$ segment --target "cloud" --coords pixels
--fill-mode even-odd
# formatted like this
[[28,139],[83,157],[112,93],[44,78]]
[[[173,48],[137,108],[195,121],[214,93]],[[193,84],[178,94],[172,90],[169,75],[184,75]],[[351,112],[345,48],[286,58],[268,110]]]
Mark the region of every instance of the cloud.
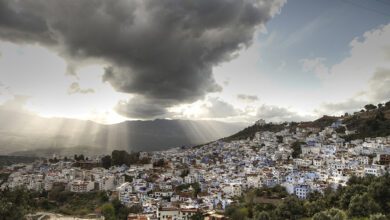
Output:
[[336,114],[342,114],[346,112],[352,112],[363,108],[363,106],[369,103],[374,104],[374,105],[383,102],[390,101],[390,69],[379,68],[375,73],[369,80],[367,89],[359,92],[354,96],[342,102],[332,103],[324,103],[319,110],[317,108],[317,112],[321,113]]
[[263,104],[263,105],[257,108],[257,112],[255,118],[258,119],[264,119],[267,121],[276,122],[293,121],[297,121],[297,122],[301,121],[305,121],[313,119],[313,117],[308,115],[303,115],[303,116],[287,108],[270,105],[267,105]]
[[236,116],[240,113],[238,109],[234,108],[234,106],[218,98],[213,97],[209,97],[211,98],[208,98],[206,103],[202,106],[204,113],[200,115],[201,117],[206,118],[223,118]]
[[390,84],[389,80],[390,74],[390,23],[368,31],[361,36],[354,38],[350,43],[350,50],[349,55],[340,62],[330,66],[325,65],[326,58],[301,59],[303,71],[312,72],[318,76],[321,86],[314,90],[311,97],[315,97],[323,103],[318,102],[318,107],[313,111],[319,115],[326,114],[341,114],[358,110],[368,103],[376,104],[390,99]]
[[379,69],[390,69],[390,59],[389,54],[390,40],[390,22],[389,24],[382,26],[364,33],[363,36],[357,37],[350,42],[350,55],[339,63],[334,65],[329,68],[329,75],[323,82],[324,87],[329,91],[331,95],[347,96],[351,97],[366,89],[369,81]]
[[95,92],[92,88],[82,89],[79,84],[80,83],[74,82],[69,86],[68,90],[68,94],[74,94],[78,93],[83,94],[93,93]]
[[115,108],[116,112],[123,116],[130,118],[141,119],[146,119],[163,118],[168,116],[168,112],[166,108],[171,104],[169,103],[163,102],[160,100],[154,100],[146,98],[143,96],[136,96],[127,100],[123,100],[119,101]]
[[301,61],[303,70],[306,72],[314,72],[317,77],[321,79],[324,79],[329,76],[329,68],[324,64],[325,58],[316,57],[318,58],[308,59],[302,59]]
[[256,95],[252,95],[238,94],[237,97],[239,100],[246,102],[253,102],[258,100],[258,97]]
[[285,0],[213,0],[182,1],[176,0],[135,0],[131,1],[123,0],[113,1],[97,0],[91,1],[67,0],[26,0],[22,1],[0,0],[0,39],[18,43],[38,43],[56,51],[68,60],[70,72],[75,72],[74,67],[79,62],[95,59],[107,64],[103,80],[109,83],[118,91],[144,97],[142,102],[150,103],[149,100],[161,100],[164,108],[180,103],[189,103],[204,97],[207,93],[221,91],[221,87],[215,82],[212,72],[213,67],[234,58],[238,51],[251,45],[254,33],[279,11]]
[[6,101],[1,105],[0,106],[0,110],[10,111],[13,112],[28,112],[25,107],[27,103],[30,98],[29,96],[18,95],[14,95],[13,98]]
[[371,100],[376,102],[389,101],[390,99],[390,69],[380,68],[375,72],[375,73],[368,83],[369,87],[369,89],[361,94],[368,96],[370,101]]
[[360,100],[355,99],[357,98],[351,98],[347,100],[342,102],[334,103],[326,103],[322,104],[320,109],[316,109],[315,111],[320,115],[325,115],[323,114],[332,115],[338,115],[342,114],[346,112],[352,112],[362,108],[363,106],[367,104],[367,102]]

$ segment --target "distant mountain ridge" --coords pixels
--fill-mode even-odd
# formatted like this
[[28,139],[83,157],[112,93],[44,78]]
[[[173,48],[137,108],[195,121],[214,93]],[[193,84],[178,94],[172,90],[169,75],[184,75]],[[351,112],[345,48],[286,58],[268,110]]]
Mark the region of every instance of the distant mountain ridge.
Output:
[[114,149],[121,149],[129,151],[141,151],[164,150],[172,147],[196,145],[218,139],[232,134],[242,129],[245,125],[241,123],[227,123],[215,121],[170,120],[163,119],[159,119],[151,121],[126,121],[116,124],[109,125],[94,123],[96,122],[72,119],[60,118],[45,118],[23,113],[18,113],[2,110],[0,110],[0,154],[8,154],[29,155],[45,152],[56,153],[65,152],[70,155],[71,151],[67,148],[84,148],[76,151],[85,151],[82,149],[93,149],[93,153],[108,152]]

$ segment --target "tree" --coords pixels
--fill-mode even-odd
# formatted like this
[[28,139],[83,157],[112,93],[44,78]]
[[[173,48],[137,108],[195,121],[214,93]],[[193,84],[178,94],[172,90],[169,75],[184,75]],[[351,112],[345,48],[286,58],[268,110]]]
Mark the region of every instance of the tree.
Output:
[[283,203],[278,206],[276,210],[276,215],[281,219],[293,219],[291,220],[299,219],[303,217],[305,213],[305,209],[303,203],[303,201],[294,196],[288,196],[283,202]]
[[128,153],[126,151],[120,150],[122,151],[117,150],[113,150],[115,151],[112,151],[111,157],[112,161],[112,165],[116,166],[120,166],[124,164],[126,164],[127,156],[128,158]]
[[340,200],[340,204],[341,208],[346,209],[347,209],[353,196],[358,195],[360,195],[366,192],[367,192],[367,187],[363,185],[359,184],[355,184],[357,185],[353,185],[345,189],[345,190],[341,196]]
[[388,220],[388,219],[385,215],[381,214],[373,214],[375,215],[370,215],[369,220]]
[[372,214],[378,213],[380,210],[380,206],[366,193],[362,195],[357,195],[353,196],[350,203],[348,207],[348,215],[351,217],[367,217]]
[[385,176],[380,177],[379,181],[372,181],[368,188],[369,193],[376,202],[380,205],[382,210],[386,213],[390,213],[390,204],[389,200],[390,196],[390,174],[383,175]]
[[153,164],[155,167],[163,167],[165,163],[164,159],[160,159]]
[[377,108],[375,105],[371,104],[368,104],[363,107],[367,110],[365,111],[368,111],[373,110]]
[[326,213],[322,212],[318,212],[320,213],[316,213],[313,217],[312,219],[315,220],[332,220],[330,216],[329,217]]
[[308,216],[314,216],[315,214],[320,212],[324,210],[326,207],[325,201],[322,199],[317,199],[319,200],[305,203],[305,208]]
[[203,212],[198,211],[193,215],[192,215],[190,219],[193,220],[203,220],[204,218],[203,214],[201,213]]
[[180,175],[180,177],[184,178],[184,177],[188,175],[190,171],[189,169],[186,169],[182,170],[182,171]]
[[191,185],[194,191],[193,192],[193,196],[196,197],[197,197],[197,196],[201,191],[201,190],[200,186],[198,182],[196,182],[192,184]]
[[239,208],[234,211],[231,217],[232,220],[241,220],[245,219],[248,215],[248,209],[244,207],[240,208]]
[[279,143],[283,143],[283,136],[278,136],[280,135],[276,136],[278,144]]
[[123,150],[114,150],[111,155],[112,163],[112,165],[119,166],[123,165],[124,164],[128,166],[129,166],[132,164],[136,164],[140,162],[139,157],[139,153],[135,152],[129,153]]
[[79,161],[84,161],[85,159],[84,155],[82,154],[78,155],[76,153],[74,156],[74,160]]
[[112,204],[108,203],[105,204],[101,207],[102,213],[105,218],[105,219],[110,220],[115,220],[116,218],[115,214],[115,210]]
[[260,212],[259,212],[255,214],[255,220],[271,220],[271,218],[269,214],[270,213],[268,213],[264,211]]
[[302,144],[298,141],[297,141],[293,143],[291,147],[293,151],[292,153],[292,157],[294,158],[298,158],[302,152],[301,145]]
[[112,161],[111,156],[107,155],[105,156],[101,159],[101,161],[102,167],[106,169],[109,169],[111,166]]
[[32,199],[30,193],[24,188],[17,188],[11,191],[7,189],[3,190],[0,190],[0,220],[17,219],[24,219],[24,216],[34,210],[34,205],[36,205]]
[[347,217],[343,211],[338,209],[332,208],[332,209],[324,211],[317,213],[313,216],[313,220],[343,220],[347,219]]

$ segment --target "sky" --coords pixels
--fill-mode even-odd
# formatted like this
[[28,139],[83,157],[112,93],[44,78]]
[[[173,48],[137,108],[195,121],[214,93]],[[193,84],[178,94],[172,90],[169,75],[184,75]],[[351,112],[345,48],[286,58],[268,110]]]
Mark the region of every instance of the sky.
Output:
[[50,0],[0,0],[0,109],[25,112],[47,117],[62,117],[96,121],[100,123],[115,123],[126,120],[147,120],[159,118],[204,120],[209,119],[230,122],[253,122],[261,118],[272,122],[312,120],[323,115],[337,115],[358,110],[368,103],[376,104],[390,100],[390,0],[213,0],[182,1],[176,0],[126,0],[110,1],[100,0],[70,1]]

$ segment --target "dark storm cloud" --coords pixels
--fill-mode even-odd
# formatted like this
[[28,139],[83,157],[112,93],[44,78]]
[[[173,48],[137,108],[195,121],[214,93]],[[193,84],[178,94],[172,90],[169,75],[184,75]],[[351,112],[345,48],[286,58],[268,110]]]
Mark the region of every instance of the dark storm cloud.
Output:
[[188,103],[203,97],[206,93],[220,91],[221,87],[215,83],[212,73],[213,66],[233,58],[237,51],[250,45],[255,31],[275,14],[285,1],[263,0],[199,0],[193,1],[171,0],[119,0],[115,1],[97,0],[25,0],[21,1],[13,0],[0,0],[0,38],[6,40],[18,43],[32,43],[36,42],[54,49],[73,63],[87,59],[100,59],[109,64],[106,70],[103,80],[109,82],[117,91],[134,94],[142,95],[144,100],[163,100],[172,105],[179,103]]
[[154,100],[146,98],[142,96],[137,96],[127,100],[122,100],[116,105],[115,110],[120,114],[126,117],[142,119],[162,118],[170,116],[166,108],[170,106],[171,103],[159,100]]

